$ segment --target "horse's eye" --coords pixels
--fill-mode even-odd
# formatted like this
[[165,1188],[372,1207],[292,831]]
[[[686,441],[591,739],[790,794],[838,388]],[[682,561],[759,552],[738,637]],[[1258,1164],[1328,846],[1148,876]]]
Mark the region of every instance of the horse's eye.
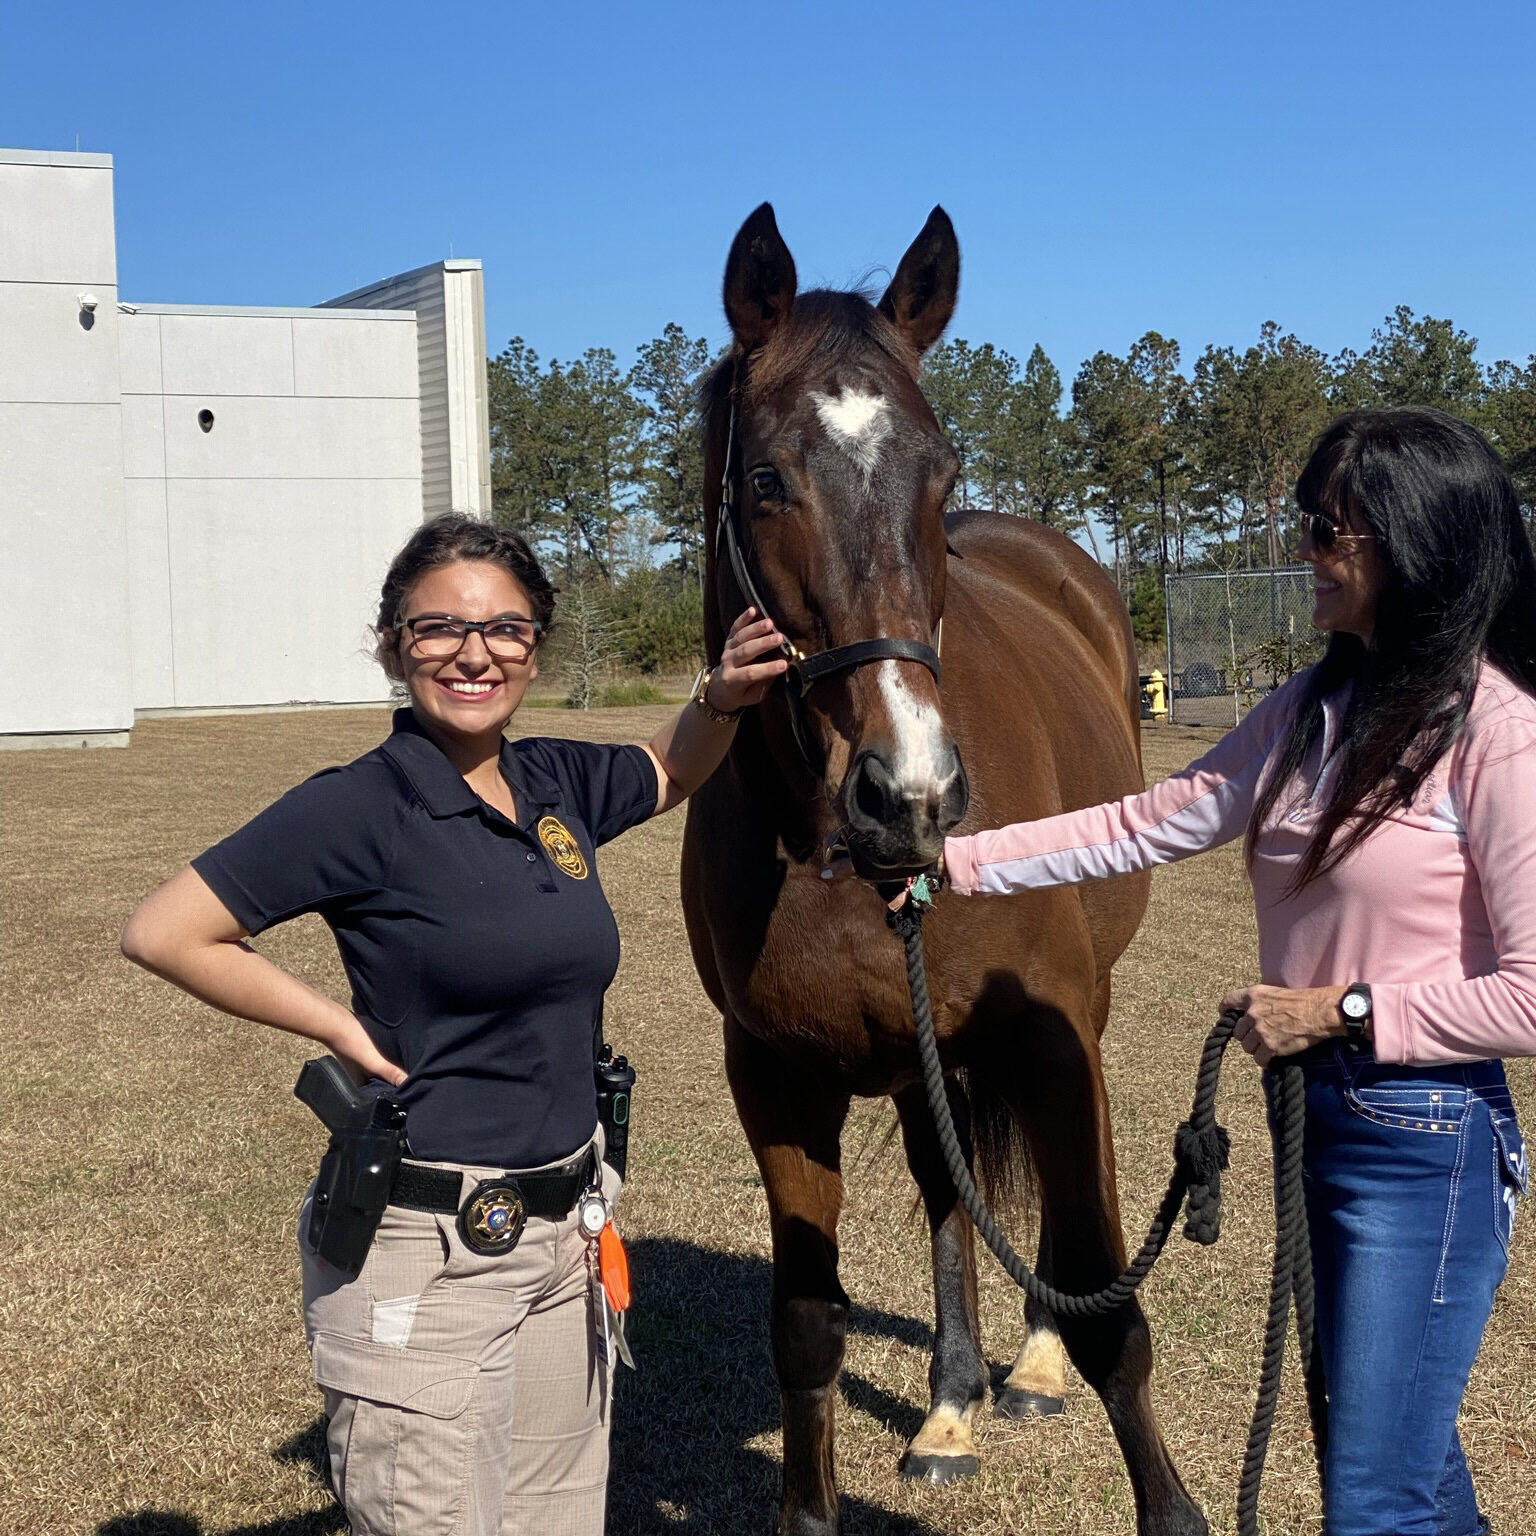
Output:
[[749,478],[754,493],[759,500],[768,501],[782,498],[784,491],[783,484],[778,474],[770,468],[761,468],[750,471]]

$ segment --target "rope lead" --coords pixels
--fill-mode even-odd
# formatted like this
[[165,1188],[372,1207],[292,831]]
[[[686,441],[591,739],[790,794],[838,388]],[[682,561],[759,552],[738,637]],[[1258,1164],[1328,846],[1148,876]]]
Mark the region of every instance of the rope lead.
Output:
[[[921,922],[932,901],[925,882],[918,882],[904,905],[887,913],[888,924],[903,942],[923,1081],[948,1171],[967,1214],[1008,1275],[1035,1301],[1060,1317],[1080,1318],[1102,1315],[1126,1304],[1149,1273],[1165,1247],[1181,1205],[1187,1201],[1184,1236],[1204,1244],[1214,1243],[1220,1234],[1221,1174],[1229,1166],[1230,1137],[1213,1114],[1223,1056],[1241,1014],[1224,1012],[1203,1045],[1190,1117],[1176,1131],[1174,1168],[1161,1203],[1136,1258],[1108,1286],[1084,1296],[1060,1292],[1033,1273],[1008,1242],[980,1196],[960,1145],[948,1102],[927,984]],[[1260,1485],[1279,1394],[1290,1312],[1293,1301],[1320,1479],[1327,1438],[1326,1394],[1316,1333],[1310,1249],[1301,1178],[1305,1104],[1302,1068],[1283,1060],[1265,1070],[1264,1081],[1274,1156],[1276,1238],[1259,1387],[1239,1482],[1237,1536],[1258,1536],[1257,1514]]]

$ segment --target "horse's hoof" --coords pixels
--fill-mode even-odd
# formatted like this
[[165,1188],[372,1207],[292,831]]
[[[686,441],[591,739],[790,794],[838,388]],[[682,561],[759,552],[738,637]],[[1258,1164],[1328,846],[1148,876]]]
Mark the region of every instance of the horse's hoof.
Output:
[[898,1467],[899,1475],[906,1480],[919,1480],[937,1484],[944,1484],[973,1477],[979,1473],[979,1458],[974,1455],[940,1455],[909,1452],[902,1457]]
[[1043,1394],[1019,1388],[1005,1388],[996,1394],[994,1404],[994,1413],[997,1417],[1017,1420],[1040,1416],[1053,1416],[1065,1411],[1065,1400],[1061,1397]]

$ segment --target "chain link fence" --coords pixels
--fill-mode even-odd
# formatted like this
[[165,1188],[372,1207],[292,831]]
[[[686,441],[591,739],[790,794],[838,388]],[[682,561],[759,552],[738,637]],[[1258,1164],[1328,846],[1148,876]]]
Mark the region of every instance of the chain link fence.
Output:
[[1170,574],[1165,579],[1170,718],[1180,724],[1232,727],[1254,703],[1321,655],[1323,639],[1312,627],[1311,569],[1303,565],[1231,572]]

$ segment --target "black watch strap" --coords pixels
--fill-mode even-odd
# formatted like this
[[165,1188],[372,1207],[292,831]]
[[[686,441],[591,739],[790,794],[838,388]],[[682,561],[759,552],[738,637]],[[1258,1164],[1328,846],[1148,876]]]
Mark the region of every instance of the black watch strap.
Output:
[[1368,1037],[1367,1031],[1372,1019],[1372,998],[1369,983],[1357,982],[1347,988],[1339,1004],[1344,1019],[1349,1045],[1358,1048],[1363,1047]]

